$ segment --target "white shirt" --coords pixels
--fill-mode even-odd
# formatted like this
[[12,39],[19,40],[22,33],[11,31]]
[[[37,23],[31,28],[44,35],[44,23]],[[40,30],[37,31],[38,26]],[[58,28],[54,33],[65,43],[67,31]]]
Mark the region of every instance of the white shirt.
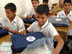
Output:
[[48,19],[45,24],[40,28],[40,27],[37,21],[34,22],[27,30],[30,32],[41,32],[47,37],[48,41],[49,42],[51,47],[53,48],[53,43],[54,45],[53,41],[53,37],[60,34],[58,34],[58,33],[51,23],[48,22]]
[[[66,16],[65,12],[64,11],[60,11],[57,15],[57,17],[67,17],[71,20],[69,21],[72,21],[72,11],[70,11],[70,13]],[[68,33],[68,35],[72,35],[72,28],[71,28]]]
[[67,16],[66,15],[64,11],[65,10],[63,10],[61,11],[57,14],[57,17],[67,17],[71,20],[69,21],[72,21],[72,12],[71,10]]
[[6,26],[8,26],[11,30],[15,30],[20,32],[26,29],[25,28],[23,21],[22,20],[22,19],[16,16],[14,20],[11,22],[10,21],[8,18],[2,18],[0,21],[1,22],[3,27]]

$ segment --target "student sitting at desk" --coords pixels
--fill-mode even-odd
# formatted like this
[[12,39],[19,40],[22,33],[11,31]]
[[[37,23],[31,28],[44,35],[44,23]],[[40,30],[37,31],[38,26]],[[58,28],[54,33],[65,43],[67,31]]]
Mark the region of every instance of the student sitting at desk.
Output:
[[31,0],[33,7],[33,9],[29,11],[26,12],[24,16],[25,16],[24,21],[26,23],[31,23],[35,21],[36,19],[35,20],[35,15],[34,15],[39,4],[39,0]]
[[[41,32],[46,36],[48,40],[51,45],[51,50],[52,48],[51,52],[52,50],[53,54],[59,54],[64,44],[64,42],[61,37],[60,37],[58,33],[54,27],[49,21],[48,23],[48,19],[49,9],[47,5],[42,4],[38,6],[36,13],[36,20],[38,20],[34,22],[27,30],[30,32]],[[58,42],[57,46],[53,51],[54,46],[53,45],[53,38],[55,38]]]
[[64,0],[59,0],[58,3],[54,3],[53,2],[52,7],[50,11],[50,14],[54,16],[57,16],[57,13],[62,10],[64,9],[63,6],[63,4]]
[[58,4],[57,5],[56,11],[58,12],[64,9],[63,6],[64,0],[59,0]]
[[56,16],[57,15],[57,11],[56,10],[57,4],[55,3],[56,4],[52,4],[51,10],[49,12],[50,16]]
[[11,3],[9,3],[6,5],[5,5],[4,9],[5,7],[6,17],[1,19],[0,21],[2,24],[4,29],[7,29],[10,33],[17,34],[15,33],[25,34],[26,32],[25,31],[25,27],[23,22],[21,18],[17,16],[16,15],[16,8],[15,4]]
[[60,11],[57,15],[59,17],[66,17],[71,21],[72,21],[72,17],[71,4],[71,0],[64,0],[64,10]]
[[[64,10],[60,11],[57,15],[59,17],[66,17],[64,18],[68,17],[66,18],[70,21],[72,21],[72,17],[71,4],[71,0],[64,0]],[[72,29],[70,29],[70,31],[68,33],[69,36],[72,36]]]

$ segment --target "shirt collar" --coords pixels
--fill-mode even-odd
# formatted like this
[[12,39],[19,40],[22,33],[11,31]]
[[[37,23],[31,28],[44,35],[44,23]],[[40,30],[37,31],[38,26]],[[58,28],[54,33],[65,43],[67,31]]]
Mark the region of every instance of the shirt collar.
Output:
[[16,17],[17,19],[16,15],[14,19],[12,22],[12,23],[15,22],[16,22]]
[[48,23],[49,25],[48,19],[42,27],[41,26],[42,29],[46,27],[47,27]]
[[72,12],[70,11],[71,12],[67,15],[70,16],[71,16]]
[[65,12],[63,10],[62,16],[66,16]]
[[[71,10],[68,15],[67,16],[71,15]],[[62,13],[66,16],[65,12]]]
[[10,23],[14,23],[16,22],[16,18],[18,17],[15,16],[14,20],[11,22],[10,21],[7,17],[7,19]]

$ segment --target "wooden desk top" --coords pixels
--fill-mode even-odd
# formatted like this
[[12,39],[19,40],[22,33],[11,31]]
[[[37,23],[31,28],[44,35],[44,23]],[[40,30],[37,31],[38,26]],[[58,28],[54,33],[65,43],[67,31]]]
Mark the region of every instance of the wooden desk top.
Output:
[[7,35],[3,37],[0,37],[0,44],[3,42],[10,42],[11,40],[11,36],[9,35]]
[[[72,29],[72,22],[70,22],[70,26],[68,27],[54,27],[58,30],[56,31],[61,31],[68,32],[71,27]],[[10,35],[6,35],[6,36],[0,38],[0,44],[3,42],[10,42],[11,40],[11,36]]]
[[72,28],[72,22],[70,22],[70,28]]
[[57,31],[61,31],[68,32],[70,28],[71,27],[55,27]]
[[[69,27],[55,27],[57,31],[69,32],[69,29],[72,28],[72,23],[71,21]],[[28,24],[24,23],[27,27],[27,28],[32,24],[30,24],[26,23]]]
[[70,28],[72,28],[72,23],[71,21],[69,27],[55,27],[57,31],[60,31],[69,32]]

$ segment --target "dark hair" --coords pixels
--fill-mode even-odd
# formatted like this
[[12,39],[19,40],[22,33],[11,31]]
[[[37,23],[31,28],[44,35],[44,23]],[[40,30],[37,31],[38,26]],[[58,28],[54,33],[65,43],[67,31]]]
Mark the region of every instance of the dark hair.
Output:
[[71,0],[64,0],[64,3],[71,3]]
[[30,0],[32,1],[30,2],[35,1],[39,2],[39,0]]
[[7,6],[6,4],[4,8],[6,9],[10,9],[12,11],[16,11],[16,5],[12,3],[8,3]]
[[48,17],[49,11],[49,7],[47,5],[41,4],[37,7],[36,13],[42,14],[46,14]]
[[48,2],[50,0],[43,0],[43,2]]

